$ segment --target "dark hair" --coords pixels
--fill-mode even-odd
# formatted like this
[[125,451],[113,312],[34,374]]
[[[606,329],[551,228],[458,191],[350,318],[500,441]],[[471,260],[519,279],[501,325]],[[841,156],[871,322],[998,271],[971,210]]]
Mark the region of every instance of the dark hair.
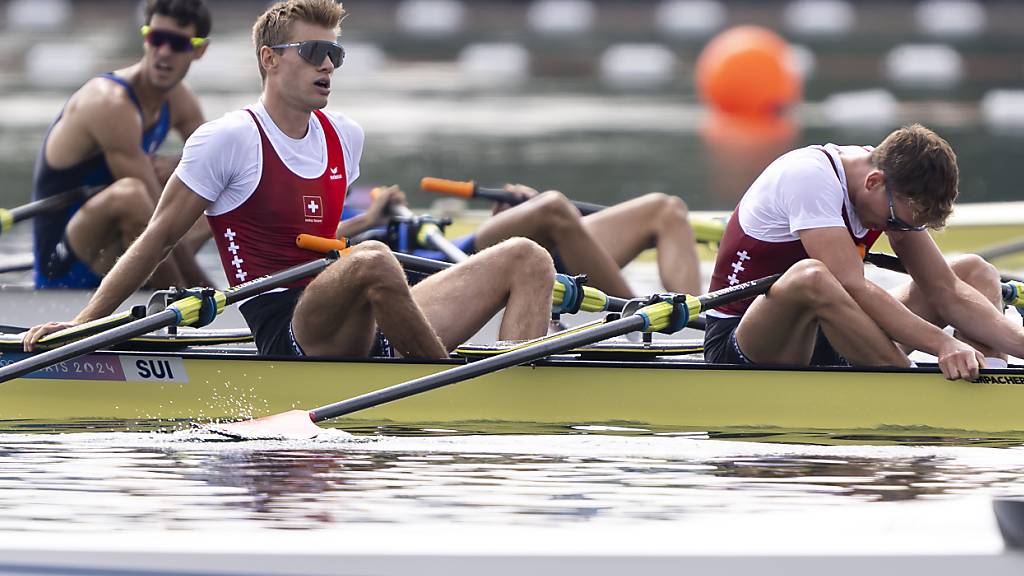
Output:
[[957,197],[959,175],[956,155],[948,143],[932,131],[919,124],[915,124],[893,131],[871,154],[871,160],[875,166],[883,170],[894,195],[902,197],[907,200],[913,213],[929,227],[941,228],[952,211],[954,202]]
[[196,36],[202,38],[208,37],[211,31],[212,25],[210,13],[203,0],[149,0],[145,11],[144,20],[148,25],[154,15],[159,15],[174,18],[179,25],[184,26],[194,23],[196,30]]

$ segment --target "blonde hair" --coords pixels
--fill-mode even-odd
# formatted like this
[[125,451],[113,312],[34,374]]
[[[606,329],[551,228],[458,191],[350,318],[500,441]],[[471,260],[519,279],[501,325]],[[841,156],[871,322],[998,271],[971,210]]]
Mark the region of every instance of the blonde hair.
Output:
[[918,123],[892,132],[871,154],[871,162],[885,173],[886,181],[893,194],[906,200],[915,218],[931,228],[942,228],[952,212],[954,202],[958,195],[959,172],[956,155],[949,144],[934,132]]
[[289,42],[293,22],[302,22],[334,30],[336,35],[340,34],[340,23],[346,13],[340,2],[333,0],[285,0],[276,3],[266,10],[257,20],[253,27],[253,41],[256,49],[258,65],[261,77],[265,80],[266,72],[259,60],[259,52],[263,46],[272,46]]

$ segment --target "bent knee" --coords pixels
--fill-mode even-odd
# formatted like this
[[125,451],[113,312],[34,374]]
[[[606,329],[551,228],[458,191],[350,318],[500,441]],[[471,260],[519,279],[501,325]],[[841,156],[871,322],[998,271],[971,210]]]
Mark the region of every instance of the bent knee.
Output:
[[779,281],[785,285],[786,292],[794,294],[809,304],[815,306],[832,304],[838,295],[844,291],[842,286],[829,269],[821,261],[809,258],[800,261],[793,265],[783,276]]
[[975,254],[964,254],[950,260],[950,266],[956,275],[965,282],[979,289],[988,286],[998,286],[1000,282],[1000,274],[997,268],[989,262]]
[[502,255],[513,267],[517,276],[530,277],[539,275],[546,278],[550,276],[553,280],[554,272],[554,265],[550,253],[536,242],[524,237],[513,237],[494,247],[502,251]]
[[579,210],[573,204],[563,193],[555,190],[549,190],[540,194],[530,202],[542,216],[546,218],[553,218],[564,221],[578,222],[581,217]]
[[336,268],[339,272],[353,277],[366,285],[392,284],[397,282],[405,285],[405,278],[401,266],[389,248],[384,244],[378,241],[366,241],[352,247],[338,264]]
[[689,215],[688,207],[684,200],[680,197],[659,192],[653,192],[642,196],[654,209],[660,222],[666,224],[677,225],[688,221]]

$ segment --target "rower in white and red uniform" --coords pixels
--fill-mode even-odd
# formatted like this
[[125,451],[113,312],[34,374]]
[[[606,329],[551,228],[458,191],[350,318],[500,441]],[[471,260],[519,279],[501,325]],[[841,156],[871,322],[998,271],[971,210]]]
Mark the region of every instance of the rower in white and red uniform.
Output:
[[[187,141],[179,166],[168,183],[148,227],[107,276],[85,309],[71,323],[49,323],[32,328],[25,337],[25,349],[32,349],[42,335],[109,314],[137,289],[204,212],[208,216],[229,282],[235,284],[319,257],[294,245],[298,233],[335,236],[347,189],[357,179],[363,141],[362,128],[342,115],[320,110],[327,105],[333,71],[343,62],[344,50],[336,42],[344,9],[333,0],[290,0],[272,5],[257,21],[252,32],[265,85],[260,103],[204,125]],[[250,299],[240,306],[262,354],[360,356],[396,353],[409,357],[440,358],[475,333],[500,310],[505,309],[498,338],[512,340],[539,337],[547,331],[555,269],[548,253],[534,242],[517,237],[497,245],[410,288],[399,264],[388,248],[379,242],[360,243],[312,280]]]
[[[1020,355],[1024,350],[1024,329],[1003,316],[999,272],[979,257],[966,255],[947,263],[925,228],[940,228],[950,214],[957,194],[958,172],[955,154],[944,140],[928,129],[916,124],[893,132],[876,148],[856,146],[811,146],[787,153],[768,166],[743,196],[729,223],[720,246],[710,290],[777,273],[784,273],[767,295],[711,310],[705,335],[705,358],[708,362],[746,364],[909,366],[908,352],[918,349],[936,356],[947,379],[974,379],[984,363],[1005,364],[1006,354]],[[884,231],[913,280],[890,294],[864,277],[863,256]],[[960,340],[940,329],[948,325],[955,327]]]

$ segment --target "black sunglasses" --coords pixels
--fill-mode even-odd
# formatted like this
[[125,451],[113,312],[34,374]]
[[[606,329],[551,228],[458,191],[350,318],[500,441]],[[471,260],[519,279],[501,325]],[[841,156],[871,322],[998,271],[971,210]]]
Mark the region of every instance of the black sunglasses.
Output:
[[896,216],[894,209],[893,194],[883,175],[883,184],[887,192],[890,215],[886,223],[886,229],[893,231],[921,231],[925,230],[926,226],[919,226],[910,224]]
[[269,48],[280,50],[296,46],[299,56],[314,66],[321,66],[325,57],[329,57],[335,69],[340,67],[344,60],[345,53],[343,47],[334,42],[322,40],[307,40],[307,41],[275,45]]
[[190,37],[164,30],[154,29],[147,25],[141,27],[141,32],[147,44],[157,48],[166,44],[175,52],[190,52],[201,46],[207,42],[207,38]]

